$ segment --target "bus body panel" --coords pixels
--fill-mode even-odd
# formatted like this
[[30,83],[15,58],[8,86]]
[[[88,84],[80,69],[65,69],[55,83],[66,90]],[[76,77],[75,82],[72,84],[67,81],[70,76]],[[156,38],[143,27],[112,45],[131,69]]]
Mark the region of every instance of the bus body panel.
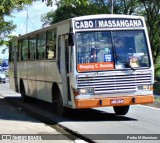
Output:
[[68,21],[62,24],[63,25],[58,25],[57,28],[57,35],[60,36],[61,36],[61,40],[60,44],[61,48],[61,52],[60,67],[61,78],[60,79],[62,80],[59,80],[61,84],[58,85],[61,86],[60,91],[61,89],[61,94],[63,98],[63,101],[64,105],[68,105],[68,87],[67,78],[68,74],[67,76],[66,65],[66,52],[65,54],[66,50],[66,46],[65,43],[66,45],[65,41],[69,32],[70,32],[70,21]]
[[[27,95],[36,98],[49,102],[52,102],[53,98],[53,94],[52,91],[53,85],[57,85],[63,98],[63,105],[72,108],[90,108],[94,107],[115,106],[123,106],[137,104],[141,104],[149,103],[153,102],[153,92],[154,74],[154,70],[150,45],[144,18],[139,16],[123,15],[103,15],[98,15],[84,16],[70,19],[26,35],[27,37],[33,34],[38,33],[52,29],[56,27],[57,31],[56,50],[56,58],[53,60],[47,60],[49,59],[30,61],[26,62],[22,61],[18,62],[18,85],[20,89],[20,85],[19,82],[21,78],[23,80],[26,92]],[[84,37],[86,32],[105,32],[126,31],[128,30],[139,30],[144,31],[144,36],[146,37],[146,41],[150,66],[146,68],[138,69],[114,69],[110,70],[90,71],[80,72],[77,70],[78,66],[78,54],[77,56],[78,50],[78,39],[76,36],[77,33],[84,33]],[[106,23],[102,21],[106,19],[112,19],[110,20],[119,19],[125,19],[129,20],[136,19],[141,20],[143,26],[137,27],[111,27],[105,27]],[[11,89],[15,90],[14,72],[13,61],[10,63],[11,85]],[[69,32],[74,33],[74,46],[67,45],[68,36]],[[94,89],[94,94],[81,94],[80,89],[88,90],[88,88]],[[67,53],[69,57],[69,72],[67,72],[66,65],[66,51],[67,47],[69,52]],[[58,63],[58,54],[59,47],[61,47],[60,56],[60,70]],[[138,90],[138,88],[146,88],[145,83],[151,89],[145,90]],[[95,19],[99,20],[99,25],[102,27],[97,27],[93,23],[97,20]],[[61,41],[58,40],[60,36]],[[22,38],[26,38],[23,35]]]

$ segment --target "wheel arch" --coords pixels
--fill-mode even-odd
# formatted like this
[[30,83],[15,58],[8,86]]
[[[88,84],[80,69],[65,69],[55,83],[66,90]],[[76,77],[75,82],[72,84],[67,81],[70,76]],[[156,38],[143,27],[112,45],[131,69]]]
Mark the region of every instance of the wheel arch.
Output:
[[[22,88],[24,88],[25,91],[24,83],[22,79],[21,78],[19,82],[20,84],[19,88],[20,87],[19,91],[20,90],[19,92],[21,93]],[[22,86],[23,86],[24,87],[22,87]]]
[[58,96],[59,91],[61,94],[60,89],[58,85],[58,83],[54,82],[52,85],[52,103],[56,101]]

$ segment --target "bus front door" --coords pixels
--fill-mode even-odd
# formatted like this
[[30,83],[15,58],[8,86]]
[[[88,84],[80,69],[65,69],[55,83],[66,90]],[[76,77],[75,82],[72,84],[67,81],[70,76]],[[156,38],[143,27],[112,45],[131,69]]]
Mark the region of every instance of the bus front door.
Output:
[[69,101],[71,101],[70,90],[70,81],[69,77],[70,67],[69,69],[70,65],[70,61],[69,63],[70,58],[68,57],[70,57],[69,54],[70,53],[69,50],[70,52],[68,45],[68,35],[63,35],[61,39],[62,40],[61,43],[62,46],[61,51],[61,71],[62,81],[63,97],[64,105],[69,105]]

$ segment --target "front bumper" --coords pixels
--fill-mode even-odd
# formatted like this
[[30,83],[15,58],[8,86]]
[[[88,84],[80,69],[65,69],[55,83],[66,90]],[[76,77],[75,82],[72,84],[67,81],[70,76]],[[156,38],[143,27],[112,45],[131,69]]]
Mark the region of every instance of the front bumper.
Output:
[[[75,98],[75,108],[79,109],[86,108],[104,107],[109,106],[124,106],[138,104],[142,104],[153,103],[154,99],[154,95],[138,95],[136,96],[126,96],[116,97],[102,98],[94,99],[96,98],[90,99],[78,99],[76,100]],[[118,103],[114,104],[110,101],[115,100],[118,99],[116,100],[121,99],[125,102],[122,103]]]

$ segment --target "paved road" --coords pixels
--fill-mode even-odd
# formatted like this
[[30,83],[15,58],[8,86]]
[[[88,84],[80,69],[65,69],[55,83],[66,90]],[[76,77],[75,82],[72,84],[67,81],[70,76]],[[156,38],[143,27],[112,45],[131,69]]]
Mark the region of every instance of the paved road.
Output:
[[[36,119],[28,115],[24,112],[18,107],[17,108],[12,106],[5,101],[4,96],[11,97],[19,97],[19,94],[14,94],[16,93],[10,90],[5,86],[8,84],[4,85],[0,84],[0,139],[2,139],[2,135],[3,135],[3,139],[5,139],[6,136],[4,136],[5,134],[10,135],[7,137],[13,136],[10,138],[17,139],[16,137],[20,135],[18,134],[22,134],[21,137],[25,137],[26,138],[26,134],[34,134],[39,138],[36,139],[40,139],[42,138],[47,136],[45,135],[61,135],[59,132]],[[65,143],[67,142],[69,143],[74,142],[62,135],[59,139],[63,139],[61,140],[52,140],[52,141],[47,137],[45,141],[33,141],[35,143],[45,142],[47,143],[52,142],[61,142]],[[6,142],[10,143],[12,141],[8,140],[4,140],[0,140],[0,142]],[[20,140],[22,139],[14,141],[13,142],[19,143],[23,142]],[[30,136],[28,135],[27,137],[31,139],[31,135]],[[27,141],[30,143],[33,142],[31,141]],[[41,135],[46,134],[43,136]]]
[[[44,118],[40,120],[57,122],[59,125],[64,127],[83,136],[90,138],[95,141],[98,142],[104,142],[123,143],[127,142],[128,143],[136,142],[149,143],[156,143],[160,142],[160,140],[115,140],[118,139],[125,139],[130,138],[130,134],[138,134],[140,139],[140,137],[146,137],[142,135],[144,134],[148,134],[149,138],[151,135],[156,138],[157,136],[154,134],[160,134],[160,109],[152,107],[139,105],[133,106],[131,106],[129,113],[125,116],[115,116],[112,107],[93,109],[76,111],[72,110],[66,117],[61,117],[53,113],[50,106],[48,104],[37,101],[26,103],[22,105],[19,98],[10,98],[9,101],[11,101],[15,103],[22,108],[27,111],[29,110],[32,111],[34,115],[36,114],[44,117]],[[132,139],[136,139],[137,135],[133,135]],[[108,136],[110,135],[115,135],[113,136]],[[36,112],[33,111],[35,110]]]

